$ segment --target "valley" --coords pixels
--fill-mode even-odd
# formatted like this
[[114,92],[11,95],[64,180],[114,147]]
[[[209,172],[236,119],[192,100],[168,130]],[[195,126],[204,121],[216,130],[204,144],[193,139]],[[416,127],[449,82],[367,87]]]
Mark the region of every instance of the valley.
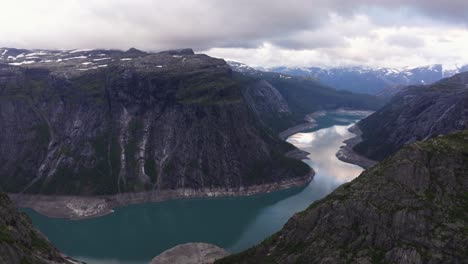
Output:
[[117,263],[129,264],[138,263],[146,263],[155,256],[165,250],[183,243],[198,241],[217,245],[232,253],[241,251],[259,242],[276,231],[295,213],[304,209],[313,201],[322,198],[338,186],[353,179],[363,170],[359,167],[339,161],[335,155],[344,140],[353,136],[347,130],[350,125],[363,117],[362,112],[326,112],[316,119],[317,127],[291,136],[288,141],[300,149],[309,152],[307,163],[317,172],[311,183],[304,187],[299,187],[281,191],[244,197],[235,197],[200,199],[180,200],[144,204],[115,208],[113,213],[99,218],[74,221],[46,217],[28,209],[23,210],[31,216],[34,224],[62,251],[75,258],[92,264]]
[[468,0],[438,1],[376,1],[270,0],[240,1],[199,0],[85,0],[5,1],[1,1],[0,30],[0,264],[468,264],[468,40]]

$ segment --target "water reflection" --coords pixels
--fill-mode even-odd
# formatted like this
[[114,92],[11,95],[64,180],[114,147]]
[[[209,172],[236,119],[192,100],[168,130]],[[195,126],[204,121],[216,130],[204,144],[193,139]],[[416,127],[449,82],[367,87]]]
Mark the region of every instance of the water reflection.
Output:
[[227,250],[234,252],[245,249],[247,245],[254,245],[276,231],[274,228],[281,226],[295,213],[305,209],[314,201],[323,197],[345,182],[350,181],[356,177],[363,171],[361,167],[342,162],[336,158],[335,154],[344,140],[353,136],[348,131],[349,126],[335,126],[308,133],[299,133],[290,137],[287,141],[293,144],[299,148],[311,153],[306,161],[316,172],[314,179],[303,191],[295,195],[282,200],[273,205],[263,208],[261,213],[245,229],[242,236],[236,244]]
[[184,200],[170,201],[161,203],[137,205],[116,209],[114,214],[99,218],[77,221],[47,218],[29,210],[25,210],[32,218],[35,225],[54,243],[64,252],[90,264],[139,264],[146,263],[159,253],[178,244],[190,242],[205,242],[214,244],[224,248],[231,252],[238,252],[258,243],[281,228],[293,214],[306,208],[314,201],[323,197],[341,184],[351,180],[360,174],[361,168],[338,160],[334,155],[344,140],[352,136],[347,130],[350,123],[356,121],[360,117],[331,114],[320,118],[318,130],[294,135],[287,140],[300,148],[311,153],[306,162],[316,170],[315,178],[307,187],[248,197]]
[[324,129],[311,133],[301,133],[294,135],[287,140],[289,142],[302,149],[310,153],[308,164],[313,167],[317,174],[314,180],[316,184],[328,186],[335,186],[354,179],[362,170],[360,167],[339,161],[335,155],[337,151],[342,144],[343,140],[351,137],[352,136],[348,131],[349,126],[332,126],[332,127]]

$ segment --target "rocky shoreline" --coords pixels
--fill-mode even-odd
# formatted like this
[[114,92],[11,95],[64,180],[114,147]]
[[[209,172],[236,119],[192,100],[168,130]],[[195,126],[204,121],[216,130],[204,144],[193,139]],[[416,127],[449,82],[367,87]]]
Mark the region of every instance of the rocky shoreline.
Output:
[[[137,204],[159,202],[178,199],[203,198],[238,196],[249,196],[257,194],[268,193],[295,187],[301,187],[307,185],[313,178],[315,172],[312,167],[310,173],[304,176],[286,180],[276,183],[257,185],[235,189],[227,189],[221,188],[197,190],[188,188],[184,189],[166,190],[158,190],[146,192],[134,193],[124,193],[112,195],[92,196],[72,196],[50,195],[38,195],[9,193],[11,200],[19,207],[32,209],[37,212],[48,217],[55,218],[63,218],[73,220],[77,220],[93,218],[103,216],[112,213],[114,208]],[[322,111],[307,115],[304,120],[310,123],[297,126],[280,133],[280,138],[284,140],[291,135],[308,128],[312,128],[316,126],[315,117],[326,114]],[[298,149],[287,152],[285,156],[300,160],[307,159],[308,152]]]
[[113,195],[93,196],[60,196],[20,194],[9,194],[12,201],[19,207],[30,208],[43,215],[54,218],[64,218],[74,220],[93,218],[106,215],[112,213],[114,208],[137,204],[159,202],[178,199],[223,197],[234,196],[249,196],[257,194],[273,192],[290,188],[304,186],[312,180],[315,173],[312,168],[310,173],[304,176],[286,180],[276,183],[257,185],[235,189],[220,189],[222,188],[198,190],[192,189],[158,190],[149,192],[131,193],[125,193]]
[[[54,218],[63,218],[73,220],[85,219],[99,217],[112,213],[114,208],[137,204],[159,202],[178,199],[224,197],[243,196],[248,196],[282,190],[295,187],[302,187],[309,183],[313,178],[315,171],[311,167],[311,172],[304,176],[286,180],[276,183],[263,184],[235,189],[229,189],[221,188],[197,190],[188,188],[184,189],[164,190],[158,190],[146,192],[134,193],[124,193],[112,195],[92,196],[73,196],[16,194],[10,193],[9,195],[13,202],[19,207],[30,208],[43,215]],[[359,128],[355,126],[350,129],[350,132],[356,134],[356,137],[344,141],[345,145],[337,152],[336,156],[342,161],[358,165],[364,168],[372,167],[376,162],[360,156],[352,151],[352,147],[361,141]],[[311,129],[317,126],[315,118],[326,114],[326,111],[317,111],[306,116],[303,120],[307,122],[281,132],[279,136],[282,140],[286,140],[290,136],[306,129]],[[289,157],[300,160],[307,159],[310,153],[297,149],[284,154]],[[339,109],[337,111],[345,111],[349,112],[351,110]]]
[[215,245],[204,243],[189,243],[185,244],[179,245],[165,251],[153,259],[149,264],[171,264],[175,263],[180,264],[209,264],[213,263],[217,260],[229,255],[229,253],[223,249]]
[[305,116],[304,119],[305,122],[290,128],[279,133],[279,136],[281,140],[285,140],[289,137],[295,134],[308,129],[312,129],[317,126],[317,122],[316,122],[315,118],[322,116],[326,114],[326,111],[318,111],[313,113],[312,113]]
[[358,126],[355,125],[348,129],[349,133],[350,132],[356,135],[352,138],[345,140],[343,143],[346,145],[341,146],[339,151],[336,153],[336,157],[340,160],[344,162],[354,164],[359,166],[365,169],[372,167],[378,163],[378,162],[367,158],[357,153],[353,150],[353,147],[362,141],[362,136],[361,138],[362,133]]

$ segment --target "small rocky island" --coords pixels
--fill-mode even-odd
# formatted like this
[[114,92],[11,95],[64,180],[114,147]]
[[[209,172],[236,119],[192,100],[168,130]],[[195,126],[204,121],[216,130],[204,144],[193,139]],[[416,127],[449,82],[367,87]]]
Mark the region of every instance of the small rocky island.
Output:
[[229,253],[222,249],[214,245],[203,243],[188,243],[186,244],[182,244],[165,251],[153,259],[150,264],[175,264],[173,263],[182,264],[210,264],[217,260],[227,256]]

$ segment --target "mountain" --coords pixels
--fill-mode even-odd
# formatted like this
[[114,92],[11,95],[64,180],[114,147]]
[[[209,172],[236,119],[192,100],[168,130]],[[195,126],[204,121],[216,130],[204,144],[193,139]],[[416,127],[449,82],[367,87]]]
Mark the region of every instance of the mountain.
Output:
[[444,74],[442,66],[437,64],[428,66],[404,69],[403,70],[388,68],[347,67],[343,67],[324,69],[315,67],[305,68],[298,68],[280,67],[268,68],[268,71],[281,73],[296,76],[301,76],[313,78],[321,82],[326,85],[333,87],[339,90],[345,90],[360,93],[373,94],[377,94],[386,88],[401,85],[424,84],[429,84],[442,79]]
[[77,264],[78,262],[72,260],[62,255],[41,233],[34,229],[31,221],[26,214],[18,212],[10,200],[7,195],[0,193],[0,263],[5,264]]
[[468,258],[466,247],[468,243],[468,130],[422,142],[417,142],[407,146],[376,166],[364,172],[352,182],[343,185],[323,199],[312,204],[308,209],[293,216],[280,231],[253,248],[221,260],[215,263],[234,263],[238,264],[257,263],[400,263],[465,263]]
[[459,67],[458,66],[454,69],[452,69],[444,70],[444,78],[447,78],[459,73],[466,72],[468,71],[468,65],[464,65]]
[[[283,100],[288,106],[289,114],[285,115],[272,115],[262,118],[272,127],[279,131],[284,130],[302,121],[304,116],[313,112],[323,110],[327,110],[340,108],[361,109],[375,110],[380,108],[384,104],[384,100],[370,95],[352,93],[348,91],[338,91],[319,82],[308,77],[292,76],[279,73],[259,71],[244,64],[236,62],[228,61],[228,63],[233,70],[248,80],[246,86],[253,85],[268,85],[271,89],[276,90]],[[256,87],[255,91],[260,90]]]
[[[12,193],[82,195],[94,195],[149,191],[174,190],[188,191],[243,190],[252,186],[295,182],[303,184],[310,179],[310,168],[300,161],[286,157],[285,153],[296,148],[279,139],[276,133],[264,125],[252,109],[261,105],[252,105],[263,99],[269,110],[280,113],[286,111],[279,97],[269,105],[269,96],[247,101],[243,93],[246,84],[258,82],[239,78],[223,60],[197,54],[189,49],[168,51],[157,54],[148,53],[134,49],[126,51],[108,50],[76,50],[68,51],[8,49],[0,49],[0,164],[0,190]],[[274,93],[267,84],[262,94]]]
[[426,140],[430,138],[449,133],[456,130],[468,129],[468,71],[442,80],[431,85],[423,86],[412,86],[405,88],[381,109],[368,117],[360,121],[357,125],[362,132],[362,137],[363,141],[355,146],[354,150],[358,153],[374,160],[381,160],[394,153],[404,145],[419,140]]

